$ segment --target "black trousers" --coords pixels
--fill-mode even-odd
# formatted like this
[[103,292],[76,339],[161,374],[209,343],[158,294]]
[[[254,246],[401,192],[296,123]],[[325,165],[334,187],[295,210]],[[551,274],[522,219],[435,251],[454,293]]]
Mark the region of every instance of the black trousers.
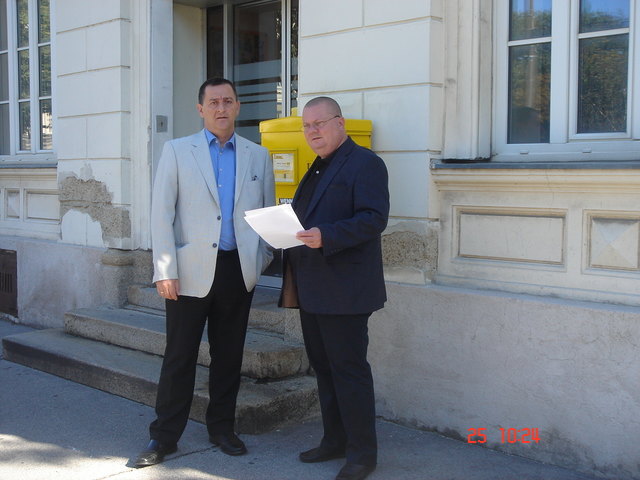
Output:
[[366,358],[368,346],[368,319],[371,314],[357,315],[320,315],[307,312],[301,309],[300,314],[304,341],[310,363],[316,374],[324,432],[321,446],[331,449],[346,449],[347,462],[368,465],[375,465],[377,461],[377,442],[375,424],[375,402],[373,380],[370,366]]
[[166,300],[166,326],[167,340],[158,388],[156,403],[156,420],[150,424],[150,437],[164,443],[177,443],[186,427],[193,398],[198,351],[206,322],[211,358],[209,373],[209,389],[210,401],[206,414],[206,423],[209,434],[229,432],[234,430],[236,402],[239,388],[244,344],[253,291],[246,291],[237,251],[219,252],[213,286],[205,298],[179,296],[177,301]]

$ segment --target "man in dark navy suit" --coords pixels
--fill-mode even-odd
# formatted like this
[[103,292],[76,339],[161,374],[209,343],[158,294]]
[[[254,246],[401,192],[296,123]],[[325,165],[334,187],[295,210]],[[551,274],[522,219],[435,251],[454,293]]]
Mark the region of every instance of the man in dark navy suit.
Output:
[[377,443],[375,425],[375,403],[372,373],[367,359],[368,337],[368,320],[372,312],[382,308],[386,299],[381,250],[381,234],[387,225],[389,209],[388,176],[384,162],[370,150],[357,145],[346,135],[345,122],[338,104],[330,97],[317,97],[307,103],[303,111],[303,127],[306,141],[318,156],[301,181],[293,200],[293,208],[305,229],[296,235],[305,245],[286,250],[281,306],[299,307],[304,340],[310,363],[316,373],[324,432],[319,446],[300,454],[300,461],[310,463],[346,457],[346,463],[335,480],[362,480],[375,469],[377,460]]

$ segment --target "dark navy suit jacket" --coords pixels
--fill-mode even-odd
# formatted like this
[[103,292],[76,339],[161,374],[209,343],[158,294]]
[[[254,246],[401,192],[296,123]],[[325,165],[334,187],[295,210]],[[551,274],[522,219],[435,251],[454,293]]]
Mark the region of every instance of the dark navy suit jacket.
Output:
[[[370,150],[356,144],[352,139],[348,138],[338,149],[319,181],[306,209],[300,220],[305,230],[317,226],[321,231],[323,247],[317,249],[301,246],[285,251],[284,262],[283,294],[281,298],[281,306],[293,306],[282,302],[288,288],[297,286],[297,299],[300,307],[309,313],[337,315],[370,313],[383,307],[386,298],[381,249],[381,234],[387,225],[389,208],[388,173],[383,160]],[[306,172],[293,199],[293,206],[310,173]],[[288,267],[294,266],[293,273]]]

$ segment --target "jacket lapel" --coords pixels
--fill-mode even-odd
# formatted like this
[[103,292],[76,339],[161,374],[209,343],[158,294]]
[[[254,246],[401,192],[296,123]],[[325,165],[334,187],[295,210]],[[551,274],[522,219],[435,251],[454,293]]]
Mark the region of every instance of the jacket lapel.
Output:
[[245,178],[252,160],[251,153],[248,140],[240,136],[236,132],[236,162],[235,189],[234,204],[237,204],[243,186],[245,182]]
[[192,153],[200,171],[204,178],[208,188],[216,203],[220,205],[216,181],[211,160],[211,156],[204,131],[199,132],[192,137]]

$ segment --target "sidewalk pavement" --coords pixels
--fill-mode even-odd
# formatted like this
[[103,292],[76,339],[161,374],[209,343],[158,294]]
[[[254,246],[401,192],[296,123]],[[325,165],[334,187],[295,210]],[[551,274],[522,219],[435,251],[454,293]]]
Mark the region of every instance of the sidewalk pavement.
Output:
[[[296,459],[299,452],[318,445],[321,428],[320,420],[316,419],[260,435],[241,435],[249,451],[247,455],[236,457],[227,456],[208,443],[205,425],[190,421],[175,453],[167,457],[162,464],[141,469],[130,468],[130,462],[148,442],[148,426],[154,417],[153,408],[4,360],[0,351],[0,479],[23,480],[136,480],[140,479],[159,480],[171,479],[190,480],[333,480],[344,461],[337,460],[316,464],[303,464]],[[379,452],[378,469],[367,478],[374,480],[594,480],[590,476],[516,457],[441,436],[435,433],[406,428],[384,420],[378,420]],[[0,338],[32,329],[0,320]]]

